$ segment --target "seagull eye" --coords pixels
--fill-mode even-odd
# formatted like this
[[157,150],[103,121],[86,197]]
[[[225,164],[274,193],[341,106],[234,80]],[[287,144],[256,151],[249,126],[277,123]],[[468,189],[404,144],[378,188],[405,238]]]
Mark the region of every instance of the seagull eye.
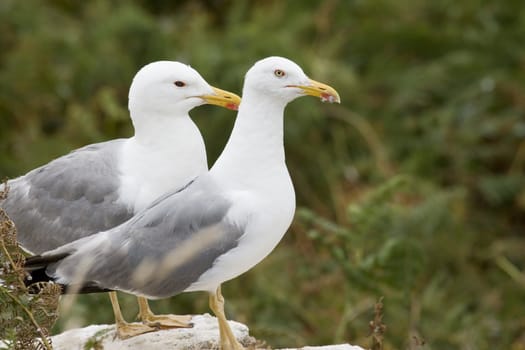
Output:
[[175,81],[174,84],[175,85],[178,87],[184,87],[186,84],[184,82],[180,81]]
[[279,78],[281,78],[285,76],[286,74],[283,70],[277,69],[274,71],[274,75]]

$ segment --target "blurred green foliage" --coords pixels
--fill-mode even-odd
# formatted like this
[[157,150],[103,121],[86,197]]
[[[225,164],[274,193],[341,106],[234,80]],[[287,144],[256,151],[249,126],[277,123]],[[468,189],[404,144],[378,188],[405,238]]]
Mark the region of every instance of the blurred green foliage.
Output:
[[[348,341],[366,346],[375,300],[384,295],[385,349],[525,349],[525,5],[522,0],[485,1],[349,0],[303,1],[243,1],[239,0],[133,1],[2,0],[0,8],[0,176],[14,177],[85,144],[133,134],[127,111],[127,89],[136,70],[150,61],[169,59],[190,63],[213,85],[240,93],[244,72],[258,59],[272,55],[283,55],[299,63],[310,77],[333,85],[341,93],[342,106],[329,106],[305,97],[287,107],[285,139],[288,163],[296,189],[299,209],[293,226],[281,245],[255,269],[224,286],[229,317],[249,324],[253,334],[273,347]],[[204,106],[191,111],[207,142],[210,165],[221,151],[233,124],[232,112]],[[82,296],[62,318],[55,331],[69,325],[113,321],[107,296]],[[207,312],[207,297],[195,292],[153,304],[157,311],[187,313]],[[134,298],[123,299],[128,318],[134,317]]]

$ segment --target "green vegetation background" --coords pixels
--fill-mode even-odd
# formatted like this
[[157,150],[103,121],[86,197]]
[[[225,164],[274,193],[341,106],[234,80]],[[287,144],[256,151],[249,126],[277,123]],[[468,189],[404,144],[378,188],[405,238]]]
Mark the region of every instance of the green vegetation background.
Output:
[[[0,9],[0,176],[15,177],[85,144],[133,135],[127,111],[127,91],[134,73],[145,63],[162,59],[179,60],[191,64],[213,85],[240,93],[244,73],[257,59],[278,54],[296,60],[312,78],[331,84],[341,93],[342,106],[329,106],[311,98],[302,98],[287,107],[285,139],[288,163],[297,192],[298,211],[293,226],[277,249],[256,268],[224,286],[229,317],[247,323],[255,336],[276,347],[349,341],[366,347],[374,301],[385,296],[386,349],[525,349],[525,5],[522,0],[487,1],[413,0],[242,1],[238,0],[136,1],[1,0]],[[206,140],[211,165],[223,147],[235,118],[231,111],[205,106],[191,112]],[[55,332],[69,326],[113,322],[107,296],[82,296],[71,310],[62,315]],[[158,312],[207,313],[207,296],[195,292],[152,304]],[[136,306],[133,297],[123,301],[128,320],[135,316]]]

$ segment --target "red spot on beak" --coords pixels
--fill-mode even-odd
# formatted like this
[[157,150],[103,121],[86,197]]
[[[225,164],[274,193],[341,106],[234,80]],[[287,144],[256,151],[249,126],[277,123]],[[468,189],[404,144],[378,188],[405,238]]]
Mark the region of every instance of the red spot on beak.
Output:
[[322,93],[320,96],[322,102],[328,102],[333,103],[335,101],[335,97],[334,96],[327,93]]
[[238,105],[233,103],[229,103],[231,104],[227,104],[226,107],[227,108],[231,110],[233,110],[237,111],[238,109]]

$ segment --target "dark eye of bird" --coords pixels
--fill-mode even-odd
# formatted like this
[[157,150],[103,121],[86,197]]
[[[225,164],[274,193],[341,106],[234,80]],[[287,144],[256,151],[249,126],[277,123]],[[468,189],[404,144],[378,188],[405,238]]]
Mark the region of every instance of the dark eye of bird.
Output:
[[283,70],[277,69],[274,72],[275,76],[279,77],[280,78],[285,76],[285,72]]
[[185,83],[181,81],[175,81],[174,83],[177,87],[181,87],[185,86]]

